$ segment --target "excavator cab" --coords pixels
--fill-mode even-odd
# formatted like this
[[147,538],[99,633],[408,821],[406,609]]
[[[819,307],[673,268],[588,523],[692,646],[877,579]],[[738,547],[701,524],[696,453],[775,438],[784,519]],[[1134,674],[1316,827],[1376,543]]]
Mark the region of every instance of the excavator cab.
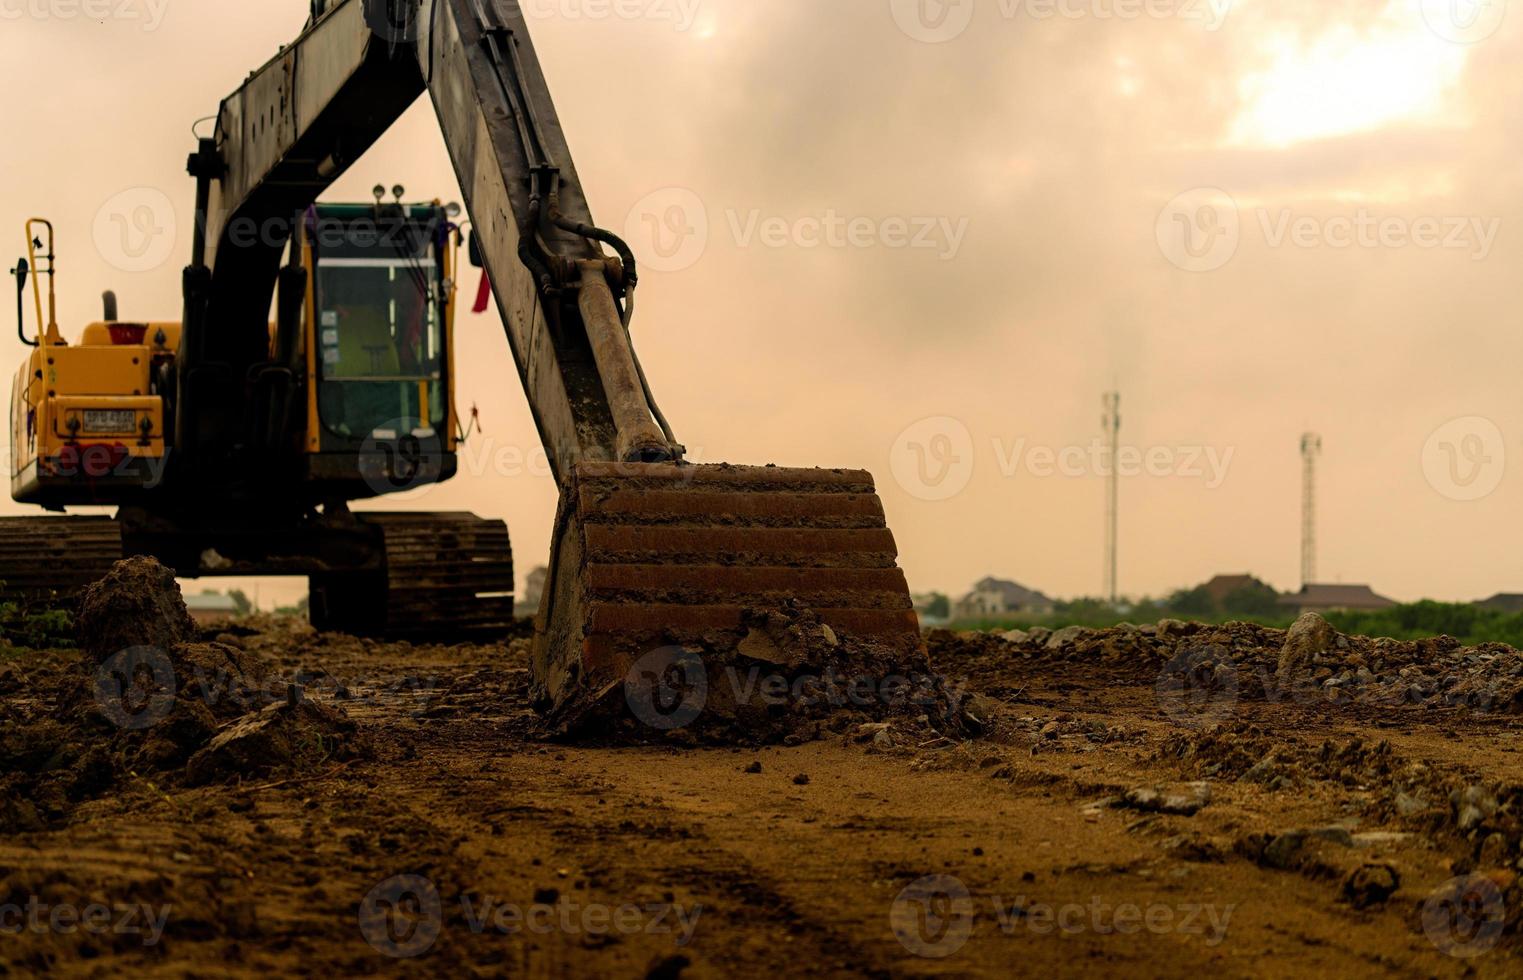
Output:
[[309,385],[306,450],[327,460],[321,472],[334,472],[346,460],[353,460],[368,484],[381,491],[440,481],[453,476],[456,433],[451,378],[454,300],[453,265],[457,235],[447,209],[437,202],[425,205],[315,205],[308,213],[298,242],[307,286],[304,339]]
[[412,433],[442,441],[449,435],[449,363],[446,330],[452,303],[444,270],[451,252],[438,237],[449,233],[439,206],[389,209],[386,215],[346,206],[317,206],[308,242],[314,321],[312,368],[317,379],[317,411],[309,432],[313,448],[345,448],[379,434]]

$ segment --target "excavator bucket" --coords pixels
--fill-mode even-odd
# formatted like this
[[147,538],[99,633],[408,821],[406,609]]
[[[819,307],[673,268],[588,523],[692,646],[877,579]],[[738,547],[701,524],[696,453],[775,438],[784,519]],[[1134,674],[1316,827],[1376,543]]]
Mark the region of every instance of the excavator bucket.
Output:
[[896,548],[870,473],[860,471],[665,464],[583,464],[576,466],[560,503],[550,581],[542,601],[534,654],[536,693],[554,725],[570,731],[620,708],[635,673],[653,657],[697,657],[715,678],[736,653],[754,653],[758,643],[776,653],[776,644],[758,639],[757,626],[780,616],[808,623],[836,647],[875,650],[878,662],[925,670],[924,646]]

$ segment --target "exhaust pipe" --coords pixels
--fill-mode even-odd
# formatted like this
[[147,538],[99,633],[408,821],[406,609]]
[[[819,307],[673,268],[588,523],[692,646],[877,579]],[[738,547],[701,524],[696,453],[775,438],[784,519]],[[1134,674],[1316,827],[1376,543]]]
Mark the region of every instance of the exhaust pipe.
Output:
[[107,290],[102,294],[103,306],[103,319],[107,322],[113,322],[118,321],[118,302],[116,294],[112,290]]

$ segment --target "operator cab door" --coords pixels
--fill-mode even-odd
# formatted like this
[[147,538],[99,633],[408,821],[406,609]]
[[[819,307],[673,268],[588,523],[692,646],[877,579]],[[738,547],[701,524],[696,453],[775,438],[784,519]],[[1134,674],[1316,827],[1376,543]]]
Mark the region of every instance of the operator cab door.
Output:
[[314,380],[308,450],[326,454],[386,454],[417,443],[437,457],[448,443],[449,386],[445,323],[447,295],[444,264],[449,225],[443,209],[437,207],[319,205],[309,214],[305,231],[308,244],[311,322],[309,363]]

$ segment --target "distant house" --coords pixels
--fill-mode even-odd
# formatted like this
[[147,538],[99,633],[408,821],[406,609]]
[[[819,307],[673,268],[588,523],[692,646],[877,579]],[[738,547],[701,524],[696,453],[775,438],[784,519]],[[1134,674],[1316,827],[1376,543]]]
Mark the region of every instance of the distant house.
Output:
[[1298,592],[1285,595],[1280,600],[1280,605],[1294,609],[1301,613],[1314,612],[1372,611],[1394,607],[1398,603],[1375,593],[1368,585],[1326,585],[1315,584],[1305,586]]
[[1268,585],[1250,574],[1218,575],[1201,587],[1219,608],[1224,606],[1228,597],[1245,590],[1262,589],[1270,589]]
[[1500,593],[1476,604],[1480,607],[1499,611],[1510,614],[1523,612],[1523,594],[1515,593]]
[[957,602],[953,610],[955,619],[962,620],[989,618],[1017,614],[1035,616],[1046,616],[1053,612],[1053,601],[1043,594],[1014,582],[989,577],[975,584],[972,591]]
[[528,573],[523,590],[518,595],[515,604],[515,614],[521,617],[532,617],[537,615],[548,574],[548,569],[542,566],[535,568]]
[[197,595],[189,595],[184,597],[185,604],[193,620],[200,625],[236,618],[239,613],[238,604],[232,597],[218,593],[204,593]]

